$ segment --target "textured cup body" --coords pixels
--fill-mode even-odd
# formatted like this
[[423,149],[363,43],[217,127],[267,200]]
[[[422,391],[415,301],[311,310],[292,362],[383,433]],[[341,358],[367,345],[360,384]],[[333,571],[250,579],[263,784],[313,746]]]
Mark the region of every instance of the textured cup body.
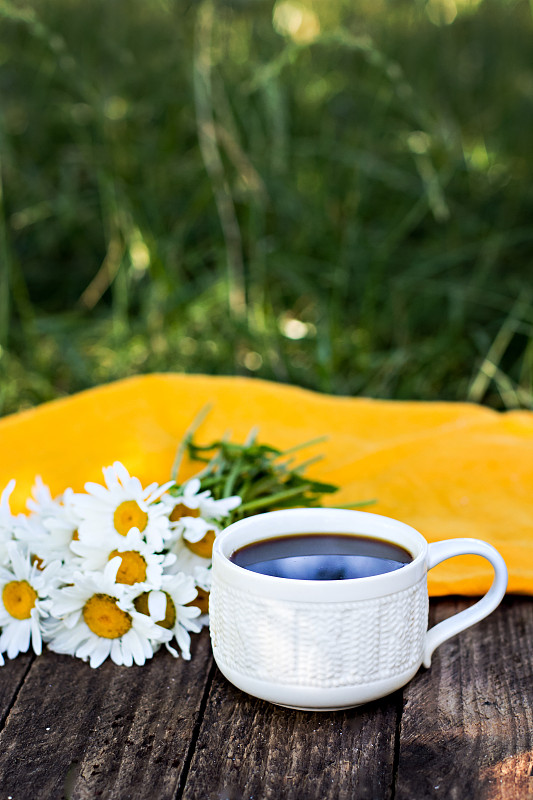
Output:
[[369,599],[338,602],[315,602],[280,600],[242,591],[215,577],[213,582],[210,621],[213,647],[219,668],[247,678],[288,686],[322,689],[362,686],[417,670],[421,663],[428,620],[428,596],[425,576],[413,586],[391,594]]

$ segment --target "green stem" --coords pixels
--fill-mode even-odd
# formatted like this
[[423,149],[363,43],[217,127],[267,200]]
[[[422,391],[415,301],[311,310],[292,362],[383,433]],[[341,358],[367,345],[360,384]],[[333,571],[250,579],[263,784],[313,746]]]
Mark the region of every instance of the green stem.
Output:
[[177,477],[183,456],[190,440],[195,432],[200,426],[212,408],[211,403],[204,406],[188,428],[177,450],[171,473],[171,479],[177,482]]
[[268,475],[266,477],[256,481],[253,484],[250,488],[250,492],[249,497],[252,499],[277,486],[279,483],[277,476],[272,476]]
[[259,426],[254,426],[250,431],[245,441],[244,446],[245,448],[254,445],[256,441],[259,430]]
[[227,478],[223,490],[222,495],[223,499],[232,495],[234,486],[242,467],[243,462],[242,458],[238,458],[235,463],[233,467],[229,473]]
[[335,508],[343,509],[347,509],[363,507],[372,505],[378,502],[377,498],[369,500],[341,505],[336,505]]
[[323,455],[317,455],[317,456],[309,459],[296,466],[293,471],[300,473],[306,469],[310,466],[324,459]]
[[311,488],[311,484],[307,484],[300,487],[280,492],[270,496],[251,501],[239,507],[239,512],[246,512],[251,510],[255,510],[269,506],[274,506],[278,503],[303,494]]
[[296,452],[307,447],[327,441],[328,437],[326,436],[322,436],[314,439],[309,440],[301,444],[296,445],[280,453],[279,457],[285,456],[294,452]]

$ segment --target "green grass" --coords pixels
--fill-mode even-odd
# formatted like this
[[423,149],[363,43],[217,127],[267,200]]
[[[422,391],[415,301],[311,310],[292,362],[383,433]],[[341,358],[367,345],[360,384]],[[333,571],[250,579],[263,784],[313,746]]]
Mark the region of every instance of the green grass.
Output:
[[533,407],[533,147],[532,9],[526,1],[408,0],[263,1],[77,0],[0,1],[0,414],[135,373],[162,371],[250,374],[330,392],[393,398],[471,400],[498,408]]

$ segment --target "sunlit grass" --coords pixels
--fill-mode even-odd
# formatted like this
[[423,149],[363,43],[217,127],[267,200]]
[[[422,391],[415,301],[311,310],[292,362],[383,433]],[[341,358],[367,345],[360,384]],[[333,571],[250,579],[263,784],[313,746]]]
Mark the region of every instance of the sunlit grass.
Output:
[[105,381],[156,370],[255,375],[330,392],[400,398],[471,400],[503,408],[532,407],[533,363],[532,255],[533,251],[533,116],[532,15],[529,3],[515,0],[381,0],[193,2],[42,0],[12,3],[0,0],[0,165],[3,191],[0,195],[0,413],[6,413]]

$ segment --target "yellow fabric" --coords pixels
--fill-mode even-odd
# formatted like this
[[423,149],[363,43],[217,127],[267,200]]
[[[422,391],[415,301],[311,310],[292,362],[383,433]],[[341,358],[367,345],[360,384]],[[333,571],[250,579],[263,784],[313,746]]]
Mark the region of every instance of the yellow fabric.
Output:
[[[333,397],[253,379],[166,374],[136,377],[87,391],[0,420],[0,487],[13,477],[18,481],[11,508],[21,512],[37,473],[56,495],[69,486],[80,491],[87,480],[102,482],[101,468],[118,459],[145,483],[168,480],[178,442],[199,410],[210,401],[214,407],[199,431],[198,440],[208,442],[230,430],[233,440],[242,442],[252,426],[259,425],[261,440],[285,448],[324,434],[328,440],[309,449],[304,456],[324,453],[324,460],[310,468],[310,475],[338,484],[342,490],[327,499],[330,505],[375,498],[379,501],[368,510],[402,520],[418,529],[429,541],[465,536],[481,538],[495,545],[506,560],[510,573],[509,592],[533,594],[533,412],[517,411],[503,414],[471,404],[380,401],[360,398]],[[484,560],[475,557],[458,557],[436,567],[428,576],[432,595],[463,593],[475,595],[486,591],[493,572]],[[198,467],[186,463],[179,477],[186,478]]]

